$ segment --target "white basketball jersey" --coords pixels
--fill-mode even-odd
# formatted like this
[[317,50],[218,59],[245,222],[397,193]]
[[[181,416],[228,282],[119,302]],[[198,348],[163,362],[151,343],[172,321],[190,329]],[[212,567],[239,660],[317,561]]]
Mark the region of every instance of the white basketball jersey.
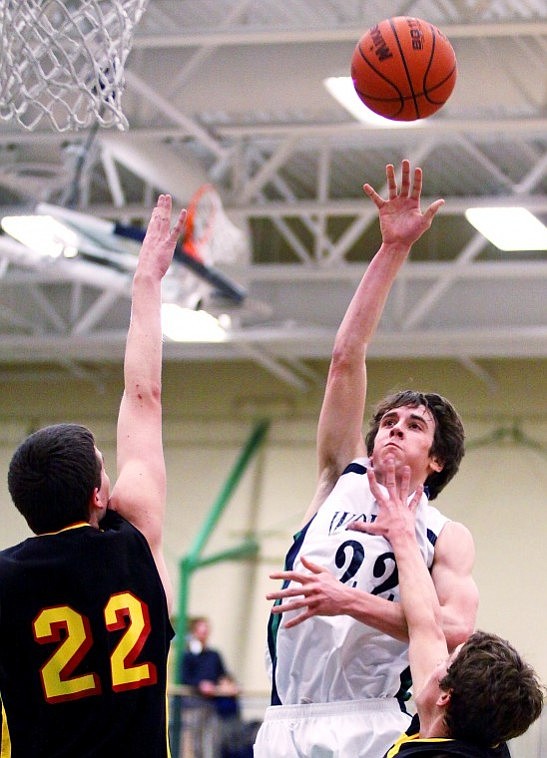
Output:
[[[410,684],[408,661],[408,645],[348,616],[315,616],[290,629],[283,628],[282,621],[302,611],[294,611],[280,616],[271,615],[268,631],[268,645],[272,668],[272,705],[328,702],[369,698],[398,697],[403,700]],[[327,568],[345,584],[392,601],[399,601],[398,573],[391,546],[385,538],[345,529],[351,521],[369,522],[377,517],[378,507],[370,491],[366,474],[367,458],[360,458],[348,466],[315,516],[296,536],[286,558],[285,569],[306,572],[300,561],[301,555]],[[428,503],[427,497],[423,495],[417,509],[416,530],[419,547],[428,566],[432,564],[436,539],[448,519]]]

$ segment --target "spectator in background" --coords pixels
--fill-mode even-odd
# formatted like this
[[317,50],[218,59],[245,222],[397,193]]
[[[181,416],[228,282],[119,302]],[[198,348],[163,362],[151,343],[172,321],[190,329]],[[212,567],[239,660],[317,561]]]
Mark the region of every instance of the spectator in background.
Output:
[[239,700],[240,688],[232,676],[228,673],[221,654],[214,649],[207,646],[211,630],[210,623],[205,616],[190,618],[188,644],[181,663],[180,680],[181,684],[192,687],[194,691],[194,695],[184,696],[182,701],[183,717],[186,710],[189,718],[184,721],[194,733],[194,743],[196,756],[200,756],[205,735],[204,729],[214,734],[213,740],[217,747],[217,754],[223,758],[243,758],[247,755],[252,756],[252,752],[244,752],[246,748],[241,743],[242,724]]
[[209,621],[206,617],[195,617],[189,621],[189,639],[187,649],[183,657],[180,682],[195,688],[198,694],[211,700],[216,712],[221,719],[239,716],[239,706],[238,697],[240,690],[233,678],[228,673],[221,655],[217,650],[207,647],[211,629]]

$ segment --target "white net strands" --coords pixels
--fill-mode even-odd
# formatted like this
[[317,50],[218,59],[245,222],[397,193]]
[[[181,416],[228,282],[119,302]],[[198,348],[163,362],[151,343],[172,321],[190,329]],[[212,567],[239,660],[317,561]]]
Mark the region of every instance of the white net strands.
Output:
[[189,202],[185,236],[185,248],[188,253],[207,264],[246,262],[249,254],[248,241],[244,232],[231,221],[224,210],[223,204],[220,196],[216,189],[210,184],[205,184],[198,189]]
[[85,129],[95,124],[105,127],[129,128],[122,110],[121,99],[125,84],[124,67],[132,46],[135,27],[146,9],[148,0],[0,0],[0,117],[5,120],[14,119],[31,132],[44,121],[60,132]]

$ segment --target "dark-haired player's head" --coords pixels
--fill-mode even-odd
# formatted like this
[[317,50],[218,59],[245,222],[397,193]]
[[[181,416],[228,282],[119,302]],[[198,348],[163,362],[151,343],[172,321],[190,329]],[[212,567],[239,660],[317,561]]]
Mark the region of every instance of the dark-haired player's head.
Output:
[[92,433],[86,427],[75,424],[57,424],[42,428],[25,439],[14,453],[8,470],[8,488],[14,504],[24,517],[32,531],[37,534],[57,531],[76,522],[88,521],[90,517],[90,499],[95,488],[100,489],[102,464]]
[[424,393],[411,390],[404,390],[385,397],[376,407],[366,437],[367,454],[370,458],[373,453],[375,440],[383,417],[394,409],[405,407],[416,408],[423,406],[431,415],[435,423],[432,445],[429,454],[437,459],[442,465],[442,470],[431,472],[424,483],[429,499],[433,500],[458,471],[461,460],[464,454],[464,430],[460,417],[449,401],[435,393]]
[[446,673],[439,683],[441,690],[450,694],[444,717],[449,737],[482,747],[491,747],[514,738],[524,733],[541,714],[544,698],[544,691],[534,671],[508,642],[493,634],[477,631],[463,644],[450,664]]

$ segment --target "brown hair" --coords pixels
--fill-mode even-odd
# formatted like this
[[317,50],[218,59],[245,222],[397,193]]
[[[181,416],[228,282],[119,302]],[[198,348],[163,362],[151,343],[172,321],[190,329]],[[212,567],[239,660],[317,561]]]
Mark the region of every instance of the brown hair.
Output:
[[433,472],[429,475],[424,484],[429,500],[433,500],[458,471],[461,460],[464,454],[464,430],[460,417],[449,401],[435,393],[424,393],[411,390],[405,390],[390,395],[383,399],[377,406],[372,417],[366,437],[367,455],[372,456],[374,443],[383,416],[392,409],[406,406],[415,408],[422,405],[430,411],[435,421],[435,426],[433,442],[429,454],[436,457],[443,465],[443,469],[439,472]]
[[450,701],[446,709],[445,722],[451,738],[464,741],[483,747],[490,747],[521,735],[540,715],[543,707],[544,691],[534,671],[507,641],[493,634],[477,631],[468,638],[457,655],[440,683],[442,689],[451,693]]

